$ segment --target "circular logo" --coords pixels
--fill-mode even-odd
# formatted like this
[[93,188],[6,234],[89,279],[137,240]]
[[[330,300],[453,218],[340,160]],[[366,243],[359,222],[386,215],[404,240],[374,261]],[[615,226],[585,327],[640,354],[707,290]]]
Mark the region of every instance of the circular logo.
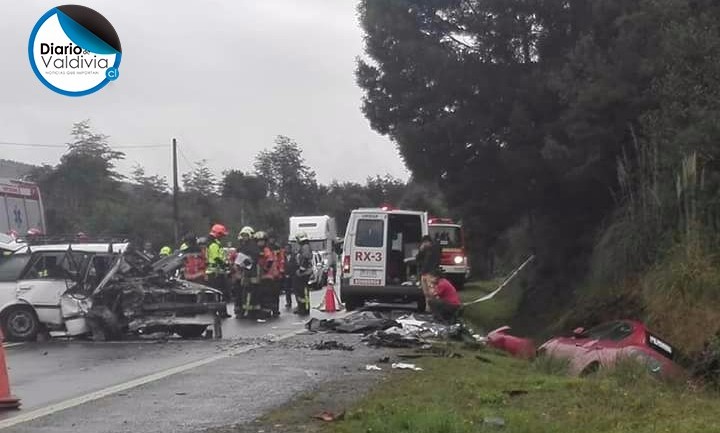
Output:
[[93,9],[78,5],[63,5],[51,9],[40,18],[33,29],[30,37],[28,49],[30,64],[37,77],[45,86],[58,93],[69,96],[83,96],[96,92],[119,77],[119,67],[121,59],[121,47],[119,38],[115,30],[108,20]]

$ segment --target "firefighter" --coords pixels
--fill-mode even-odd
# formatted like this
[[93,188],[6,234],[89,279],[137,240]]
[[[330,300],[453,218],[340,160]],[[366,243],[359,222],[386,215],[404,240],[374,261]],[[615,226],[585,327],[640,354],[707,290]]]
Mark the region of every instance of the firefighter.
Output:
[[198,242],[197,237],[194,233],[190,232],[183,235],[182,242],[179,248],[180,252],[199,252],[200,250],[198,246]]
[[299,245],[299,250],[296,256],[297,269],[295,273],[295,277],[293,283],[293,289],[295,293],[296,301],[298,305],[294,313],[300,315],[308,315],[310,312],[308,282],[313,273],[313,256],[308,237],[306,233],[300,233],[295,237]]
[[184,266],[182,273],[182,278],[189,281],[200,283],[204,282],[206,274],[206,261],[203,249],[199,246],[197,236],[193,233],[187,233],[183,238],[179,250],[183,254]]
[[[286,269],[286,255],[285,248],[276,242],[276,236],[273,234],[269,234],[268,244],[274,255],[275,259],[274,264],[275,268],[273,292],[276,296],[278,305],[279,307],[280,297],[282,293],[283,293]],[[287,305],[287,301],[291,301],[291,296],[286,293],[286,309],[290,309],[292,307]],[[279,315],[279,308],[276,314]]]
[[[208,285],[222,292],[225,299],[228,300],[227,287],[227,276],[228,272],[227,259],[224,248],[221,241],[228,233],[227,228],[221,224],[214,224],[209,234],[206,256],[206,261],[207,265],[206,270]],[[219,315],[224,318],[230,317],[226,310],[219,311]]]
[[256,265],[258,254],[258,250],[256,242],[253,238],[255,234],[255,230],[249,226],[244,226],[237,235],[238,245],[237,251],[238,253],[233,269],[233,295],[235,299],[235,314],[237,318],[243,316],[243,305],[245,301],[251,284],[257,284],[257,278]]
[[261,310],[265,311],[270,315],[277,316],[280,314],[279,307],[279,292],[278,279],[279,281],[278,262],[275,253],[269,242],[269,237],[267,233],[259,230],[255,235],[259,252],[258,261],[259,290],[260,290],[259,302],[261,306]]
[[293,290],[292,285],[293,277],[297,269],[296,262],[296,258],[291,244],[287,243],[283,249],[282,247],[282,252],[284,260],[283,272],[281,276],[281,286],[285,296],[285,306],[286,310],[292,310],[292,302]]

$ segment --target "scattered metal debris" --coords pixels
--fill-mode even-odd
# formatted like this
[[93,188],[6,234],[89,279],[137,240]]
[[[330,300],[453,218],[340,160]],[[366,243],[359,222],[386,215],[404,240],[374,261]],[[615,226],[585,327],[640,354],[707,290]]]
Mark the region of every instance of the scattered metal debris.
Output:
[[363,312],[343,318],[324,320],[314,318],[307,322],[305,326],[308,330],[317,332],[322,331],[329,331],[341,333],[367,333],[379,330],[384,330],[395,326],[399,326],[397,322],[384,316],[379,312]]
[[403,369],[415,371],[420,371],[424,370],[420,367],[418,367],[414,364],[404,363],[394,363],[390,366],[394,369]]
[[313,345],[312,348],[314,350],[332,350],[353,351],[354,347],[332,340],[328,341],[321,341]]

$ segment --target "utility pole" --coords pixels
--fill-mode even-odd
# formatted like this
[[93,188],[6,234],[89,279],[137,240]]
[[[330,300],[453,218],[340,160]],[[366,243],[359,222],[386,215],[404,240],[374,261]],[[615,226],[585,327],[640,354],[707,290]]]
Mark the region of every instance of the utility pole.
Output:
[[179,241],[179,221],[178,198],[179,189],[178,182],[177,148],[177,141],[174,137],[172,140],[172,154],[173,176],[173,211],[174,231],[174,235],[175,245],[177,245]]

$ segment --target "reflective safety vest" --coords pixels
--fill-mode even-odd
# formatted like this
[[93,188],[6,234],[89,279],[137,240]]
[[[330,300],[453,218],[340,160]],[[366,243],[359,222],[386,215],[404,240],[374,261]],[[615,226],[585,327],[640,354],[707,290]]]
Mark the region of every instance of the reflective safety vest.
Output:
[[227,265],[227,260],[224,248],[218,239],[213,239],[209,244],[207,248],[207,265],[206,274],[219,274],[225,272]]

